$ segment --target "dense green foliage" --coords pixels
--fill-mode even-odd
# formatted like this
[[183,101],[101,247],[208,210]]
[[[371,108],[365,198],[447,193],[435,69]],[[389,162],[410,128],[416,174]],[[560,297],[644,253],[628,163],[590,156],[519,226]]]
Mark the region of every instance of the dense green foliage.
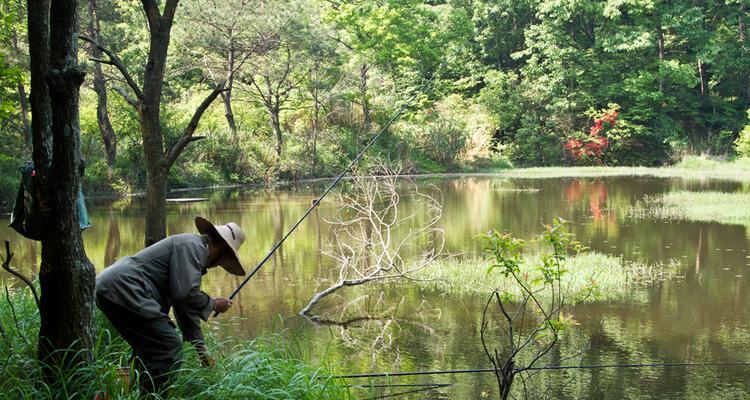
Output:
[[[55,367],[52,372],[59,377],[55,386],[50,386],[42,377],[42,368],[36,359],[35,352],[40,315],[32,297],[26,289],[3,294],[0,310],[0,324],[3,328],[0,346],[0,399],[92,399],[99,393],[99,398],[120,399],[142,399],[137,388],[129,388],[118,373],[118,368],[129,366],[130,348],[101,314],[97,313],[97,341],[95,349],[96,362],[78,367]],[[169,398],[184,399],[276,399],[285,398],[308,399],[346,399],[351,397],[341,382],[335,380],[323,369],[310,367],[300,356],[301,352],[289,340],[282,337],[271,337],[232,345],[228,343],[215,343],[209,330],[209,345],[216,360],[216,367],[210,369],[200,366],[195,351],[186,345],[184,362],[169,393]],[[131,371],[132,381],[136,381]],[[102,396],[104,391],[109,397]]]
[[[425,1],[303,0],[263,1],[227,0],[208,7],[200,0],[183,0],[177,10],[162,101],[162,120],[167,144],[174,142],[211,86],[231,78],[231,90],[215,101],[201,121],[196,134],[207,138],[191,144],[170,173],[170,187],[201,186],[335,175],[362,147],[367,140],[424,81],[436,73],[436,80],[409,110],[391,127],[372,150],[373,155],[399,163],[415,173],[486,169],[509,164],[524,166],[555,165],[663,165],[688,154],[750,155],[747,123],[750,100],[750,56],[747,50],[747,7],[745,2],[577,0],[534,1],[462,0]],[[116,164],[108,167],[96,115],[97,97],[90,88],[82,93],[81,124],[88,190],[121,192],[142,189],[146,181],[137,112],[125,102],[130,90],[115,66],[103,65],[109,91],[109,113],[118,139]],[[0,197],[7,202],[17,181],[16,167],[29,157],[24,146],[24,117],[19,90],[28,91],[23,1],[0,1],[0,139]],[[102,44],[117,54],[139,85],[149,44],[147,27],[139,2],[97,1]],[[599,146],[594,157],[577,157],[565,144]],[[597,118],[617,112],[616,120],[591,140]],[[82,43],[81,62],[92,64]],[[82,10],[82,26],[91,17]]]

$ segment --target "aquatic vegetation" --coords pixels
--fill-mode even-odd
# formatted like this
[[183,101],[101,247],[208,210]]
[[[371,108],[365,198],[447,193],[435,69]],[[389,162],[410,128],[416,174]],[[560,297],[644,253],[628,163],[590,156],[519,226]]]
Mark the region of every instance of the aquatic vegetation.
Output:
[[665,167],[613,167],[602,166],[582,167],[544,167],[483,170],[486,174],[494,176],[516,178],[551,178],[574,177],[604,177],[627,176],[640,176],[670,178],[678,178],[692,180],[714,179],[744,182],[750,181],[750,158],[740,158],[730,161],[721,161],[703,157],[686,157],[681,161],[673,166]]
[[[678,274],[679,260],[670,260],[666,262],[648,263],[644,261],[628,260],[619,257],[593,252],[571,256],[562,263],[567,272],[561,279],[563,294],[569,296],[580,292],[586,287],[593,284],[595,289],[594,296],[584,301],[600,301],[633,300],[638,288],[656,281],[672,278]],[[478,257],[470,257],[458,258],[454,257],[437,262],[429,268],[421,270],[415,276],[424,287],[455,295],[483,296],[495,289],[519,294],[517,284],[510,279],[494,273],[488,273],[489,261]],[[539,261],[535,256],[528,256],[523,259],[519,267],[522,276],[532,280],[541,275],[537,268]]]
[[709,191],[703,192],[680,191],[665,193],[655,196],[649,196],[638,202],[628,210],[627,215],[632,218],[643,219],[654,218],[672,220],[679,220],[699,222],[714,222],[730,224],[750,225],[750,193],[736,192],[721,192]]
[[[286,337],[274,336],[237,343],[216,343],[210,331],[206,329],[209,346],[216,361],[216,368],[201,367],[194,350],[187,344],[184,350],[185,359],[169,394],[169,398],[186,399],[343,399],[352,398],[343,383],[333,379],[326,368],[311,366]],[[59,376],[60,386],[49,386],[42,379],[42,368],[35,357],[39,315],[31,295],[20,290],[3,297],[0,312],[0,399],[94,399],[98,393],[100,398],[113,399],[139,399],[138,389],[129,389],[122,379],[120,367],[128,367],[130,349],[101,314],[97,313],[97,342],[94,350],[96,362],[90,364],[64,368],[52,367],[51,372]]]

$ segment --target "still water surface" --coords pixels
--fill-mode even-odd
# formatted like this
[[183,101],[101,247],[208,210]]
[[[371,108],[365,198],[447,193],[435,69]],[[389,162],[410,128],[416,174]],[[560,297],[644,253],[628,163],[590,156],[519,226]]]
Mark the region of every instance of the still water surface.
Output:
[[[553,361],[569,354],[582,354],[566,363],[592,364],[750,360],[750,326],[748,280],[750,273],[750,236],[746,226],[635,219],[627,217],[627,207],[646,196],[677,190],[748,191],[740,183],[633,177],[526,179],[480,176],[403,180],[402,212],[424,213],[410,197],[414,187],[442,196],[443,216],[440,223],[445,232],[447,251],[469,255],[481,253],[481,244],[475,236],[490,229],[506,230],[526,239],[541,231],[541,224],[559,216],[571,221],[571,231],[594,251],[652,262],[675,259],[681,262],[677,277],[637,289],[625,300],[576,306],[573,315],[578,324]],[[330,220],[336,212],[335,200],[325,200],[241,293],[232,311],[209,323],[221,338],[248,339],[270,332],[283,332],[314,358],[327,360],[338,373],[478,368],[488,367],[478,336],[484,299],[429,291],[415,283],[381,285],[344,291],[323,301],[315,312],[336,323],[316,324],[296,315],[315,293],[336,277],[333,260],[322,254],[330,238]],[[750,399],[750,367],[708,367],[580,370],[542,373],[535,382],[553,399]],[[209,202],[168,205],[168,233],[195,232],[192,220],[198,214],[218,223],[236,221],[249,237],[240,255],[249,270],[299,217],[322,187],[314,183],[273,189],[247,189],[188,194],[209,197]],[[93,226],[84,232],[86,251],[98,271],[122,257],[139,251],[143,241],[144,214],[141,200],[89,203]],[[496,385],[491,374],[428,377],[398,381],[456,383],[452,387],[410,398],[476,399],[496,397]],[[2,225],[0,238],[11,238],[18,266],[33,275],[40,247]],[[227,296],[240,280],[213,269],[204,281],[204,290],[215,296]]]

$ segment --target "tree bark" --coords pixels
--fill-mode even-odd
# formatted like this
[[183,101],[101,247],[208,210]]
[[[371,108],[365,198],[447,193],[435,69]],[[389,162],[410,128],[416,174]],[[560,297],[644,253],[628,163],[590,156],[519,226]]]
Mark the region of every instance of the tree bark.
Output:
[[[743,52],[745,49],[746,35],[747,31],[746,18],[747,10],[746,6],[744,2],[740,2],[739,30],[739,39]],[[750,103],[750,73],[748,73],[747,69],[743,69],[741,81],[745,107]]]
[[145,209],[145,245],[148,246],[157,242],[166,236],[166,207],[167,175],[166,170],[160,167],[153,170],[147,167],[147,181]]
[[701,95],[705,97],[709,95],[708,77],[706,67],[702,60],[698,58],[697,62],[697,66],[700,80],[700,85]]
[[[41,321],[37,357],[48,365],[90,360],[93,356],[90,350],[94,343],[94,270],[85,253],[81,236],[76,202],[82,173],[82,160],[80,152],[79,103],[79,89],[85,75],[77,65],[77,31],[78,17],[76,0],[57,0],[50,5],[49,0],[30,0],[28,10],[29,43],[31,72],[31,100],[33,139],[33,156],[36,172],[37,194],[42,222],[46,228],[42,240],[42,260],[39,275],[41,289],[40,310]],[[48,374],[47,379],[54,379],[55,374]],[[70,349],[73,353],[64,352],[60,349]]]
[[[24,143],[28,150],[32,150],[32,137],[30,124],[28,116],[29,108],[26,92],[25,88],[21,79],[17,83],[17,88],[21,110],[21,115],[23,131]],[[16,53],[20,53],[21,51],[18,41],[18,34],[15,29],[13,31],[11,39],[12,48]],[[22,7],[19,7],[18,14],[18,19],[21,20],[24,16]]]
[[[658,54],[660,65],[662,64],[665,58],[665,46],[663,29],[660,21],[657,21],[657,34],[658,50]],[[659,78],[659,91],[663,93],[663,83],[664,80],[660,73]],[[662,16],[657,16],[658,20]]]
[[[100,63],[94,63],[93,68],[93,86],[98,98],[97,109],[97,119],[107,158],[107,164],[111,170],[114,166],[116,159],[117,138],[108,115],[108,103],[106,85],[106,81]],[[101,44],[100,26],[98,17],[96,0],[88,0],[88,6],[89,20],[87,29],[89,36]],[[91,46],[90,52],[93,59],[102,59],[103,52],[96,46]]]
[[276,138],[276,152],[278,160],[280,161],[282,153],[283,147],[283,140],[282,133],[280,125],[280,110],[278,106],[274,105],[268,108],[273,134]]
[[368,80],[369,64],[363,63],[360,69],[360,82],[359,86],[363,116],[363,123],[361,132],[357,136],[355,140],[355,146],[356,152],[359,152],[360,143],[363,137],[369,133],[371,126],[371,122],[370,107],[368,95]]
[[312,125],[313,129],[313,133],[311,151],[311,158],[312,156],[311,165],[311,176],[313,179],[316,175],[317,159],[317,143],[319,127],[320,112],[321,106],[319,95],[319,90],[316,86],[312,91],[312,95],[314,104],[314,111]]
[[150,42],[139,112],[141,132],[143,143],[146,172],[145,237],[145,245],[149,246],[166,237],[166,215],[165,208],[167,185],[167,171],[164,157],[163,140],[160,123],[160,102],[173,17],[177,2],[171,2],[165,5],[164,15],[160,15],[155,0],[143,0],[144,8],[150,28]]
[[18,91],[19,97],[19,101],[21,108],[22,120],[22,124],[24,132],[24,142],[28,150],[32,148],[32,134],[28,116],[28,111],[29,107],[28,105],[26,92],[23,83],[19,80],[17,84]]
[[230,48],[228,52],[227,63],[227,70],[225,79],[226,83],[226,91],[222,94],[222,98],[225,110],[225,115],[230,131],[236,143],[238,140],[236,123],[233,112],[231,103],[234,78],[235,58],[234,43],[230,40]]

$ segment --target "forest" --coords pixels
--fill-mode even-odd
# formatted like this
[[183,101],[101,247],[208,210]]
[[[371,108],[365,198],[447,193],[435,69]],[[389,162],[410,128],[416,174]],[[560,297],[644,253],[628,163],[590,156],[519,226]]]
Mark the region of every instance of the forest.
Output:
[[0,0],[0,209],[12,222],[0,227],[0,284],[0,399],[226,398],[230,399],[479,398],[746,398],[750,390],[750,318],[747,312],[750,253],[750,69],[748,0],[140,0]]
[[[693,153],[727,157],[750,154],[750,129],[745,129],[750,98],[750,55],[747,50],[747,5],[742,1],[650,1],[360,0],[184,0],[177,9],[165,49],[163,85],[155,114],[165,146],[181,145],[185,152],[172,159],[167,178],[169,188],[259,183],[336,175],[366,142],[425,81],[435,78],[376,144],[372,153],[409,172],[487,171],[514,166],[618,165],[668,166]],[[141,114],[149,53],[149,24],[139,1],[88,0],[79,4],[80,23],[79,60],[87,75],[81,91],[81,147],[85,163],[84,189],[89,193],[123,194],[145,190],[148,163],[143,144],[147,128]],[[0,33],[0,196],[9,208],[20,178],[17,168],[30,158],[29,66],[25,3],[19,0],[3,0]],[[189,126],[194,134],[186,144],[179,141]]]

